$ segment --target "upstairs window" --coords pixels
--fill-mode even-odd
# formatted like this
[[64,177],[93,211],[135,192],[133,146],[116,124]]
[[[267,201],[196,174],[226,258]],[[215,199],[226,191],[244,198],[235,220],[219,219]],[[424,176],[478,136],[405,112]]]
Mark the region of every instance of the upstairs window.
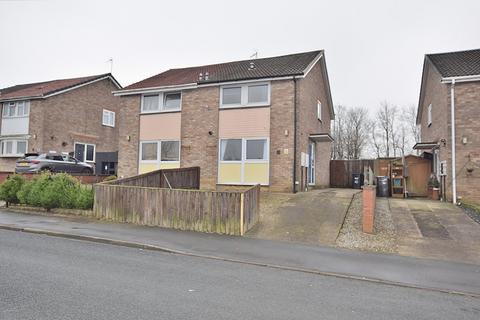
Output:
[[163,93],[148,95],[144,95],[142,98],[141,113],[147,113],[164,112],[181,111],[181,93],[177,92],[175,93]]
[[105,109],[103,109],[102,124],[106,126],[115,127],[115,112],[110,111]]
[[3,103],[3,107],[2,114],[3,118],[24,117],[29,115],[29,105],[30,105],[29,101],[18,101],[16,102],[9,102]]
[[427,126],[431,126],[432,122],[432,105],[431,103],[428,107],[427,114]]
[[322,121],[322,104],[318,99],[317,101],[317,116],[318,120]]
[[249,84],[233,86],[226,86],[221,88],[220,106],[225,108],[234,107],[243,107],[266,106],[270,105],[270,84],[266,83],[261,83],[259,84]]

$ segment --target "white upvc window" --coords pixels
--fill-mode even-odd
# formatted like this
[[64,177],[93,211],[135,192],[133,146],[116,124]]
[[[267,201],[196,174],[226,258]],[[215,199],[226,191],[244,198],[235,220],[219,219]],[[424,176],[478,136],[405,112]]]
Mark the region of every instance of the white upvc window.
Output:
[[181,111],[182,96],[181,92],[163,92],[165,93],[146,94],[142,96],[141,109],[141,113],[149,113],[168,112],[172,112]]
[[223,108],[254,107],[259,106],[266,106],[270,105],[270,83],[251,83],[249,84],[245,84],[222,86],[220,90],[220,107]]
[[321,101],[317,100],[317,116],[318,120],[322,121],[322,105]]
[[431,103],[428,107],[427,114],[427,126],[430,126],[432,123],[432,105]]
[[115,112],[104,109],[103,108],[102,119],[102,125],[113,127],[115,127]]
[[30,103],[29,101],[19,101],[15,102],[7,102],[3,103],[2,116],[4,118],[9,118],[26,117],[29,115]]
[[3,157],[22,157],[27,152],[27,148],[28,144],[27,140],[2,140],[0,146],[0,155]]
[[157,141],[140,141],[140,162],[145,163],[178,163],[180,160],[180,140],[159,140]]
[[95,151],[96,147],[95,144],[83,143],[79,142],[75,142],[74,145],[74,150],[75,158],[80,161],[83,162],[95,162]]

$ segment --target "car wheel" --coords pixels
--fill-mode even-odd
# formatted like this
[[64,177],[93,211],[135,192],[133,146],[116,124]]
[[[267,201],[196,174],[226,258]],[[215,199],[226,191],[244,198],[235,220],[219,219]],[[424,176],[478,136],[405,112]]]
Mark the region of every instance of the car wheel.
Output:
[[82,169],[81,173],[84,174],[92,174],[92,170],[88,168],[83,168],[85,169]]

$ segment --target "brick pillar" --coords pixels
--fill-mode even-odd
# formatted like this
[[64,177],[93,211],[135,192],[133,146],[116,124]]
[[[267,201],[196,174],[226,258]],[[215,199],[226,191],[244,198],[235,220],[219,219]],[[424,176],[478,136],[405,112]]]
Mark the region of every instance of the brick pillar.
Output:
[[363,202],[362,228],[364,233],[368,233],[373,234],[374,224],[375,203],[376,199],[376,190],[375,186],[369,185],[364,185],[362,194]]

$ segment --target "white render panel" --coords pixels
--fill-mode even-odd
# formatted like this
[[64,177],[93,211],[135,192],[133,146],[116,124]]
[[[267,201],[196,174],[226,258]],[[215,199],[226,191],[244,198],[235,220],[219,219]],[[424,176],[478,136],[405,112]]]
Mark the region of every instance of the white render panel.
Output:
[[29,118],[30,117],[26,116],[25,117],[3,118],[2,117],[1,128],[1,135],[19,135],[23,134],[25,135],[29,133]]

